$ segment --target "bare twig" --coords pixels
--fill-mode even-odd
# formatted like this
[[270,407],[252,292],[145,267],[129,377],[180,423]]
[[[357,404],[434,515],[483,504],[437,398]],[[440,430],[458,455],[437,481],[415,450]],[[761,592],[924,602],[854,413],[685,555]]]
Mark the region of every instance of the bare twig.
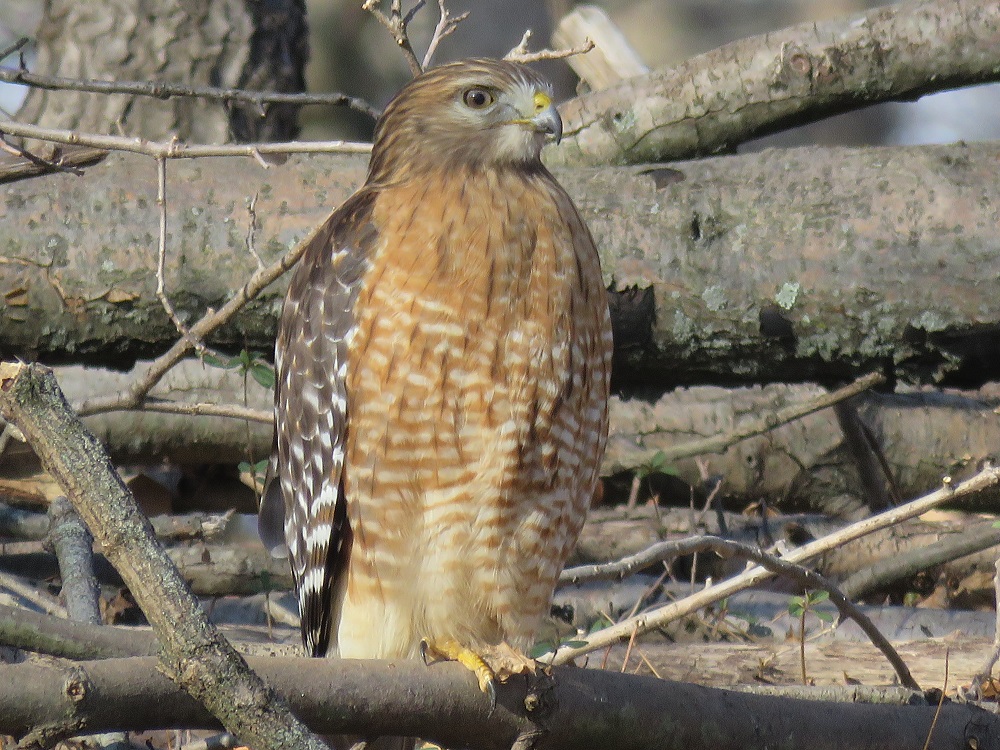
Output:
[[[269,424],[273,422],[273,413],[269,411],[256,409],[236,404],[225,404],[181,402],[150,399],[144,401],[136,407],[121,407],[125,411],[141,411],[194,416],[207,416],[231,418],[245,420],[258,423]],[[113,411],[117,409],[101,409],[101,412]],[[100,412],[87,412],[91,414]]]
[[191,338],[191,334],[179,317],[165,290],[166,237],[167,233],[166,173],[166,159],[162,156],[156,158],[157,166],[157,204],[159,211],[159,229],[156,277],[157,281],[156,294],[167,314],[182,337],[190,340],[191,345],[200,353],[204,352],[205,346],[200,340]]
[[407,24],[412,18],[414,13],[425,4],[421,2],[404,18],[401,11],[401,0],[391,0],[389,13],[387,14],[380,8],[381,0],[365,0],[361,8],[371,13],[391,34],[396,44],[403,53],[412,75],[415,77],[421,73],[423,68],[413,49],[407,33]]
[[[263,112],[265,104],[283,104],[345,106],[365,114],[375,119],[381,114],[377,109],[362,99],[339,93],[317,94],[252,91],[233,88],[183,86],[171,83],[151,81],[109,81],[90,79],[77,79],[35,74],[22,68],[16,69],[0,68],[0,82],[24,85],[47,90],[72,90],[105,94],[123,94],[156,98],[165,100],[174,97],[190,97],[227,102],[244,102],[255,106]],[[16,45],[0,54],[0,60],[20,48]]]
[[7,589],[25,601],[30,603],[47,614],[62,618],[66,618],[66,610],[56,601],[45,593],[39,591],[37,587],[23,583],[21,579],[0,571],[0,591]]
[[684,458],[714,453],[721,453],[733,445],[745,439],[768,432],[779,426],[824,409],[885,382],[885,375],[876,372],[864,376],[841,388],[799,404],[793,404],[773,412],[764,414],[759,417],[743,421],[732,432],[692,441],[666,448],[661,451],[664,463]]
[[39,167],[46,171],[50,170],[60,172],[69,173],[79,176],[83,174],[83,170],[73,166],[63,164],[56,160],[48,159],[41,157],[22,147],[16,144],[12,144],[0,136],[0,149],[10,154],[27,160],[37,167]]
[[[210,311],[189,329],[193,338],[203,340],[211,333],[226,323],[253,298],[282,275],[297,262],[315,236],[325,225],[321,224],[308,236],[275,263],[256,272],[244,286],[217,311]],[[116,395],[89,399],[75,405],[74,408],[80,416],[125,409],[135,409],[142,405],[149,392],[169,370],[188,354],[192,347],[191,340],[186,338],[178,341],[165,353],[152,362],[128,390]]]
[[[723,599],[739,591],[752,587],[773,576],[772,572],[759,566],[750,569],[741,574],[706,588],[680,601],[668,604],[580,639],[584,643],[574,647],[562,647],[552,660],[555,664],[566,663],[576,657],[613,644],[629,637],[633,628],[638,627],[641,634]],[[949,485],[909,503],[856,523],[789,552],[782,562],[801,563],[819,554],[904,520],[918,516],[944,503],[977,493],[1000,482],[1000,469],[989,465],[976,475],[956,485]]]
[[[455,17],[451,16],[447,9],[445,0],[438,0],[439,10],[439,19],[423,59],[422,67],[425,71],[429,67],[440,41],[455,31],[458,25],[471,14],[467,11]],[[407,24],[413,13],[423,5],[422,1],[407,15]]]
[[[655,562],[662,562],[682,554],[713,551],[723,556],[736,556],[753,561],[766,570],[799,582],[804,588],[826,590],[843,618],[853,619],[876,647],[884,653],[899,677],[902,685],[920,690],[905,664],[894,649],[866,615],[842,593],[834,583],[814,571],[800,565],[767,553],[755,546],[710,536],[703,536],[655,545],[639,555],[634,555],[612,564],[585,566],[565,571],[560,580],[580,581],[621,577]],[[632,617],[625,621],[631,623],[630,643],[638,632],[646,632],[641,618]],[[660,619],[657,626],[662,626],[667,621]]]
[[545,49],[534,52],[528,52],[527,45],[531,35],[531,30],[526,30],[519,44],[512,49],[505,55],[504,59],[522,63],[530,63],[545,60],[557,60],[587,53],[594,49],[595,43],[589,39],[585,39],[583,43],[572,48],[555,50]]
[[258,270],[265,267],[265,263],[257,251],[256,246],[256,235],[258,224],[256,210],[256,206],[259,195],[255,193],[248,206],[249,225],[245,242],[248,252],[254,257],[257,262]]
[[9,46],[0,51],[0,60],[4,59],[12,54],[21,50],[29,43],[30,39],[27,37],[22,37]]
[[928,731],[923,750],[929,749],[934,730],[937,724],[946,696],[946,692],[948,684],[949,670],[950,650],[946,648],[945,653],[945,661],[944,665],[945,671],[944,679],[935,713]]
[[991,674],[994,666],[1000,658],[1000,558],[995,564],[994,589],[997,615],[993,651],[971,680],[970,696],[977,701],[981,698],[983,685],[990,682],[992,678]]
[[235,145],[209,145],[187,144],[175,140],[164,142],[155,142],[140,138],[82,133],[70,130],[47,128],[6,120],[0,122],[0,133],[62,144],[90,146],[96,148],[131,152],[164,159],[212,157],[219,156],[246,156],[258,158],[263,154],[327,153],[370,153],[372,144],[342,141],[266,143]]

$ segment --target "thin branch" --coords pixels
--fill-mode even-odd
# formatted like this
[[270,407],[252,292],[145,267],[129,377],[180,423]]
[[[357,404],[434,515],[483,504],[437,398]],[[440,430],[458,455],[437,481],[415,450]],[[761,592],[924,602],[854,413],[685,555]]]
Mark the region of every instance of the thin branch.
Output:
[[1000,659],[1000,558],[995,563],[995,570],[994,583],[996,614],[996,622],[993,648],[991,653],[977,672],[972,678],[968,697],[976,701],[982,698],[983,686],[993,682],[992,673],[993,668]]
[[530,31],[526,31],[522,40],[518,45],[505,55],[505,59],[524,64],[547,60],[557,60],[588,53],[595,48],[595,43],[588,38],[581,44],[571,48],[561,49],[544,49],[532,53],[527,51],[526,47],[527,41],[530,37]]
[[[381,0],[366,0],[361,7],[370,13],[387,29],[402,52],[414,78],[421,73],[423,68],[413,49],[407,33],[407,24],[412,18],[412,12],[404,18],[401,12],[401,0],[391,0],[389,13],[387,14],[380,9]],[[414,11],[422,7],[424,3],[418,3],[418,7]]]
[[[916,690],[920,689],[900,656],[872,622],[832,581],[803,566],[767,553],[755,546],[710,536],[700,536],[674,542],[657,544],[642,553],[628,557],[618,562],[604,565],[585,566],[565,571],[559,580],[566,578],[575,583],[581,581],[622,577],[656,562],[664,562],[680,555],[713,551],[722,556],[736,556],[753,561],[767,570],[799,582],[804,588],[826,590],[843,618],[853,619],[876,647],[883,652],[899,677],[901,684]],[[633,625],[629,640],[630,644],[640,628],[640,618],[631,618]],[[659,626],[666,624],[660,620]]]
[[228,156],[247,156],[259,159],[262,154],[332,153],[371,153],[371,144],[345,141],[265,143],[236,145],[212,145],[186,144],[178,141],[156,142],[140,138],[82,133],[70,130],[47,128],[7,120],[0,122],[0,133],[62,144],[90,146],[96,148],[137,153],[157,158],[171,159]]
[[[453,18],[446,9],[446,0],[438,0],[440,14],[422,63],[422,67],[425,71],[429,67],[440,41],[454,32],[460,23],[470,16],[469,10]],[[423,0],[407,15],[406,22],[408,23],[412,16],[423,4]]]
[[48,614],[64,619],[67,615],[65,608],[51,597],[40,591],[37,587],[22,583],[21,579],[12,575],[0,571],[0,591],[6,589]]
[[10,143],[5,139],[0,136],[0,149],[12,155],[25,159],[44,171],[54,171],[73,174],[79,176],[83,175],[83,170],[73,166],[65,165],[51,159],[47,159],[39,156],[20,146]]
[[255,193],[248,205],[249,224],[245,242],[248,252],[256,259],[258,270],[265,267],[265,263],[259,254],[256,248],[256,236],[258,225],[258,221],[256,211],[256,206],[259,194]]
[[22,37],[6,48],[0,51],[0,60],[4,59],[12,54],[21,50],[29,43],[30,39],[27,37]]
[[[150,97],[165,100],[174,97],[190,97],[227,102],[246,102],[263,111],[266,104],[279,104],[345,106],[377,119],[380,111],[362,99],[335,92],[324,94],[261,92],[232,88],[184,86],[170,83],[153,81],[108,81],[92,79],[77,79],[35,74],[23,68],[18,69],[0,68],[0,82],[23,85],[46,90],[70,90],[106,94],[121,94]],[[0,59],[20,48],[15,46],[0,55]]]
[[102,409],[98,412],[88,412],[88,414],[101,413],[108,411],[137,411],[184,415],[189,416],[206,416],[232,418],[265,424],[273,424],[273,412],[262,410],[236,404],[228,404],[177,402],[151,399],[143,401],[140,405],[133,407],[122,407],[118,409]]
[[[188,330],[195,340],[203,340],[214,331],[226,323],[265,288],[279,278],[297,262],[317,233],[326,225],[321,223],[313,232],[273,264],[256,272],[244,286],[217,311],[210,311]],[[89,399],[74,405],[75,411],[81,416],[125,409],[135,409],[142,405],[149,392],[169,370],[188,354],[192,347],[191,338],[184,338],[175,342],[169,350],[152,362],[128,390],[116,395]]]
[[[561,647],[551,660],[555,664],[567,663],[574,658],[627,639],[634,628],[639,628],[640,635],[725,598],[737,592],[754,586],[772,577],[773,573],[759,566],[703,590],[684,599],[628,619],[581,639],[582,645],[571,647]],[[802,563],[821,553],[923,513],[946,502],[952,502],[1000,483],[1000,468],[988,466],[974,476],[956,485],[949,485],[902,506],[853,524],[820,539],[792,550],[782,559],[786,562]]]
[[166,238],[167,230],[166,175],[166,158],[157,156],[157,204],[159,211],[159,229],[156,277],[157,281],[156,294],[167,314],[182,337],[186,339],[190,338],[191,345],[200,353],[204,352],[205,346],[200,340],[191,338],[190,332],[179,317],[165,290]]
[[782,425],[839,403],[885,382],[885,375],[876,372],[861,377],[844,387],[799,404],[793,404],[771,413],[766,413],[757,418],[742,421],[732,432],[687,442],[664,449],[662,461],[666,463],[690,457],[723,452],[733,445],[745,439],[766,433]]

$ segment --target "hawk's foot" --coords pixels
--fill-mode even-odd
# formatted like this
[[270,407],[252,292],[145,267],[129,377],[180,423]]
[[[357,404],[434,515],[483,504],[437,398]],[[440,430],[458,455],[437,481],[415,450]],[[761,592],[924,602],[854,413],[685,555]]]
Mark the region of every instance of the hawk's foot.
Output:
[[496,694],[495,675],[494,671],[479,654],[451,639],[433,642],[423,639],[420,646],[422,658],[426,664],[439,660],[446,660],[457,661],[475,674],[481,691],[487,694],[490,700],[490,711],[494,711],[496,704]]

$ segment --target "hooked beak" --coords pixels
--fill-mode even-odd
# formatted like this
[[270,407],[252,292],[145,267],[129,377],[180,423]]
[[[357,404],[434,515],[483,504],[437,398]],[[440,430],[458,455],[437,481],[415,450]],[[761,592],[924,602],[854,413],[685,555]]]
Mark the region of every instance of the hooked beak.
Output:
[[537,92],[534,96],[535,115],[530,120],[531,124],[540,132],[550,135],[557,145],[561,140],[563,127],[561,119],[555,106],[548,95],[543,92]]

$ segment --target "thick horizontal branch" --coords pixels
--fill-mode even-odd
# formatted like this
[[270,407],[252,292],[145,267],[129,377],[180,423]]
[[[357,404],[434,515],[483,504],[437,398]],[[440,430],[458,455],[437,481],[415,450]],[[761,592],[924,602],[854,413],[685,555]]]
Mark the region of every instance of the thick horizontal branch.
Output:
[[[497,710],[490,713],[488,699],[475,688],[472,675],[457,663],[442,663],[426,667],[419,662],[372,662],[270,657],[250,660],[313,729],[325,733],[359,732],[418,735],[451,746],[490,749],[508,748],[519,734],[537,729],[532,717],[542,726],[533,748],[613,747],[628,750],[659,747],[746,749],[780,746],[818,750],[857,745],[872,749],[921,750],[929,733],[935,707],[841,704],[751,695],[629,675],[571,668],[556,669],[552,680],[533,681],[534,696],[526,705],[537,706],[534,716],[525,709],[527,694],[523,678],[500,685]],[[79,720],[88,732],[155,727],[215,727],[210,715],[155,670],[155,660],[147,658],[66,664],[63,668],[29,663],[0,666],[0,732],[19,735],[40,724]],[[970,705],[946,704],[933,731],[930,748],[966,746],[971,732],[981,750],[997,747],[997,718]],[[68,686],[80,688],[86,699],[74,701]]]
[[553,162],[583,164],[633,163],[668,160],[724,151],[753,138],[877,102],[915,99],[923,94],[1000,79],[1000,62],[996,41],[1000,28],[1000,6],[992,0],[923,0],[883,6],[856,17],[815,23],[811,22],[730,43],[677,65],[623,81],[619,85],[570,100],[559,108],[565,121],[564,140],[551,154]]
[[[607,280],[619,288],[635,284],[649,292],[615,300],[618,381],[669,386],[680,382],[836,378],[882,368],[902,377],[932,378],[974,365],[984,377],[1000,376],[1000,358],[982,355],[999,347],[1000,300],[982,282],[1000,274],[994,231],[1000,223],[1000,190],[993,167],[1000,157],[1000,145],[875,149],[799,149],[675,164],[671,167],[570,170],[558,174],[581,208],[598,241]],[[80,177],[60,173],[25,181],[0,194],[0,292],[7,303],[0,311],[0,356],[124,365],[167,349],[178,335],[155,296],[156,192],[153,163],[140,157],[115,154]],[[256,196],[256,248],[268,262],[306,235],[363,180],[365,166],[362,156],[291,157],[285,165],[265,169],[249,159],[202,160],[171,165],[168,174],[168,203],[166,289],[180,317],[188,322],[222,303],[257,267],[246,247],[249,202]],[[270,351],[283,290],[280,284],[268,290],[212,339],[219,346]]]

